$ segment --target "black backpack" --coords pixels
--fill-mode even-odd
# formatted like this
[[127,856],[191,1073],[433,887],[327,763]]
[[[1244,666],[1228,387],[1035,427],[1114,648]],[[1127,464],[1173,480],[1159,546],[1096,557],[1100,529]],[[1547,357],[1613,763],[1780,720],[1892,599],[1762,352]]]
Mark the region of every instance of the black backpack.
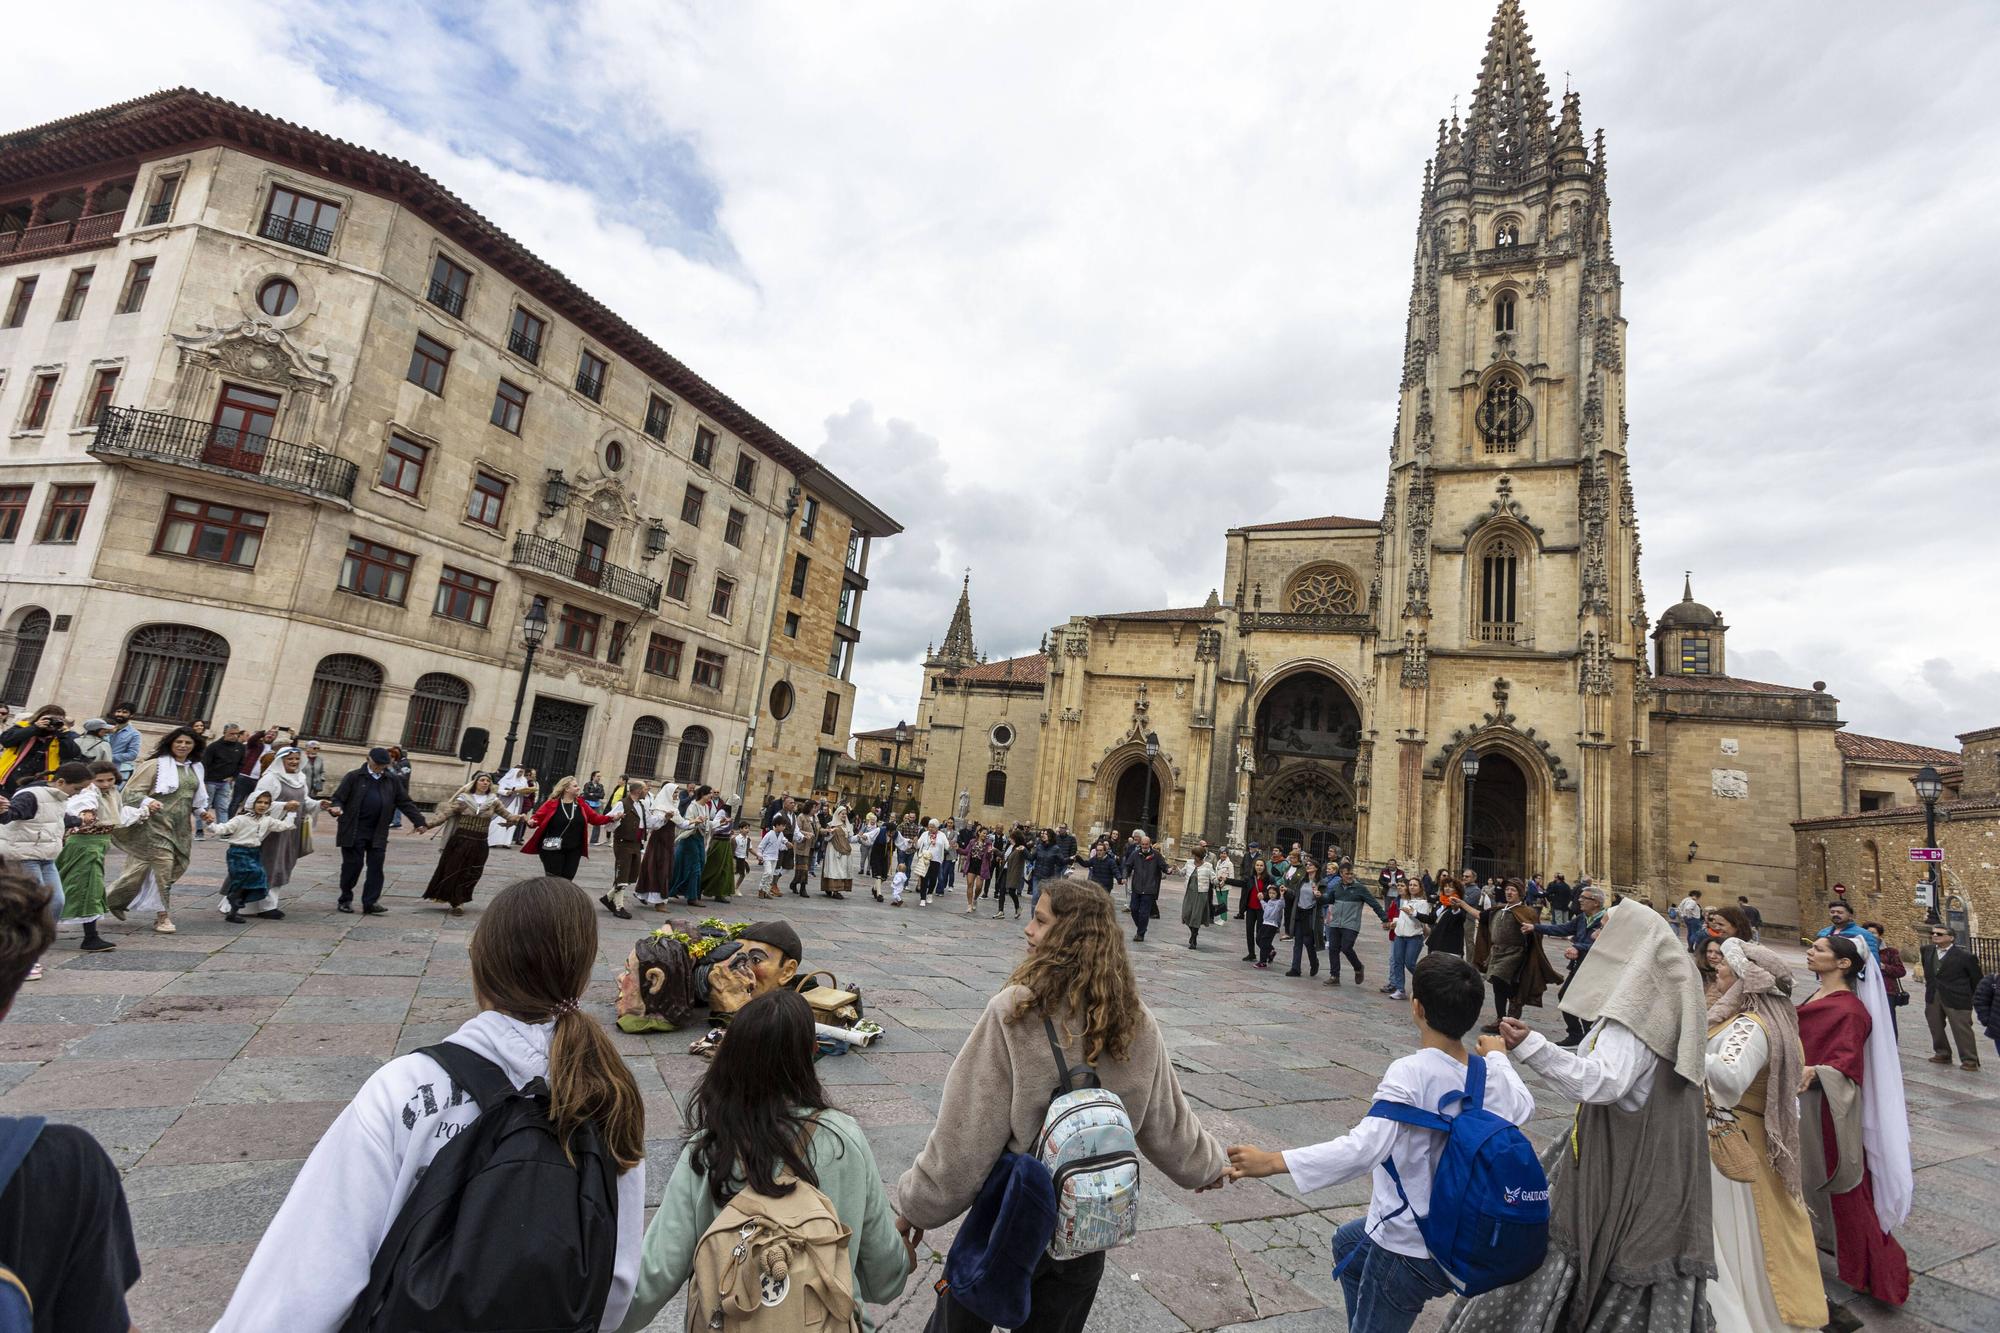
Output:
[[501,1068],[462,1046],[446,1042],[419,1050],[444,1068],[455,1085],[473,1097],[482,1113],[444,1146],[421,1176],[376,1254],[367,1286],[342,1326],[342,1333],[589,1333],[598,1329],[610,1287],[617,1242],[616,1172],[593,1126],[583,1125],[570,1138],[571,1164],[548,1116],[549,1090],[539,1077],[517,1091]]

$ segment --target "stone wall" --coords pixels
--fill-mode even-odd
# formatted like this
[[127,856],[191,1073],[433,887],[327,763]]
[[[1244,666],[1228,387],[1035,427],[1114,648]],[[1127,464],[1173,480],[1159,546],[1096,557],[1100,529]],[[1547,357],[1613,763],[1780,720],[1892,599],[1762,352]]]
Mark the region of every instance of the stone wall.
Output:
[[[1844,884],[1860,918],[1880,920],[1887,928],[1888,941],[1902,949],[1914,972],[1923,937],[1918,929],[1925,912],[1913,902],[1923,867],[1908,860],[1908,849],[1925,845],[1925,821],[1921,809],[1800,821],[1793,825],[1797,863],[1795,898],[1801,920],[1815,930],[1825,922],[1825,908],[1835,884]],[[1944,852],[1943,879],[1946,900],[1955,895],[1963,901],[1971,933],[1977,938],[2000,937],[2000,803],[1990,799],[1947,802],[1940,808],[1936,840]]]

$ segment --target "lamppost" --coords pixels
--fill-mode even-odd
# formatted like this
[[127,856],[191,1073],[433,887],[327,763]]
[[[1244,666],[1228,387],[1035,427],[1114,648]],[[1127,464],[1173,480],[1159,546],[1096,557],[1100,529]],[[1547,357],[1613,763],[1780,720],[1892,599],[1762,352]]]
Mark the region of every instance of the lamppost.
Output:
[[[1926,831],[1926,848],[1933,851],[1937,848],[1936,835],[1936,804],[1943,790],[1943,783],[1934,766],[1926,765],[1912,778],[1912,784],[1925,809]],[[1938,859],[1929,859],[1926,864],[1930,888],[1928,909],[1925,920],[1927,925],[1939,925],[1942,919],[1939,912],[1941,886]]]
[[906,722],[899,720],[894,729],[895,755],[891,786],[892,790],[891,813],[894,814],[894,797],[900,785],[901,759],[902,749],[909,741],[909,729]]
[[1473,796],[1481,758],[1476,751],[1468,749],[1461,758],[1461,768],[1464,779],[1463,848],[1463,863],[1460,869],[1470,869],[1473,856],[1473,837],[1471,824],[1473,808]]
[[1148,834],[1157,840],[1157,830],[1154,826],[1156,814],[1157,774],[1155,765],[1160,749],[1157,733],[1149,731],[1144,738],[1148,778],[1145,827]]
[[535,598],[523,620],[521,630],[525,651],[517,693],[498,771],[504,774],[511,769],[516,745],[519,725],[535,654],[548,633],[548,620],[540,598]]

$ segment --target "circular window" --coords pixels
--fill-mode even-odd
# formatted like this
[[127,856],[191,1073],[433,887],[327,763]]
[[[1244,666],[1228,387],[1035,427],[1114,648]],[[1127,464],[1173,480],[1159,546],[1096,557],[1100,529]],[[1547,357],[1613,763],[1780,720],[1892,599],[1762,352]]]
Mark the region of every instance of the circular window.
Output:
[[776,719],[781,721],[788,717],[793,708],[795,699],[793,688],[788,682],[780,681],[773,686],[769,701],[771,714]]
[[625,460],[625,452],[621,443],[615,439],[606,444],[604,451],[604,461],[607,472],[616,473],[622,470]]
[[266,281],[259,290],[256,303],[264,313],[275,318],[287,315],[296,307],[298,300],[298,289],[292,282],[283,278],[275,277]]
[[990,733],[990,739],[995,746],[1005,747],[1011,745],[1015,738],[1015,732],[1011,724],[1003,722],[993,726]]

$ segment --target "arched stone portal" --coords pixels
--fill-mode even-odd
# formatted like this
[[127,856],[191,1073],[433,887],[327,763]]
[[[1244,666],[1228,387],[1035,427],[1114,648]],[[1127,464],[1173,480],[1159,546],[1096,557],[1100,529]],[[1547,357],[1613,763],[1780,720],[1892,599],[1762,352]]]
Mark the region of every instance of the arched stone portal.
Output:
[[1128,834],[1142,827],[1152,836],[1158,837],[1165,791],[1156,772],[1143,759],[1126,767],[1117,780],[1114,790],[1112,826],[1116,831]]
[[1526,878],[1529,843],[1529,788],[1526,774],[1512,757],[1498,750],[1482,754],[1473,788],[1469,841],[1471,846],[1470,867],[1481,876]]
[[1256,775],[1252,783],[1248,827],[1250,839],[1267,848],[1287,849],[1296,841],[1322,863],[1334,849],[1351,854],[1355,846],[1356,810],[1354,779],[1361,735],[1361,718],[1358,706],[1342,683],[1323,671],[1306,668],[1278,678],[1257,706],[1255,735]]

